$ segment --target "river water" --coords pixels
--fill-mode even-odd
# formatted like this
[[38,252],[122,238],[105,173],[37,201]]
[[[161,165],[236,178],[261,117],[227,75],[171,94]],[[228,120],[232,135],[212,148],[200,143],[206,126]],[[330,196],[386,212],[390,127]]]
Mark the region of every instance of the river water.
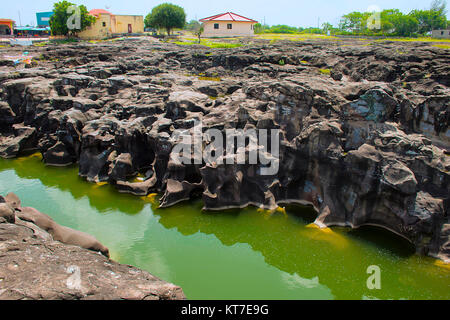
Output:
[[[418,256],[406,241],[381,229],[367,228],[354,231],[343,228],[322,231],[308,226],[314,219],[314,213],[308,208],[288,208],[287,214],[260,212],[253,208],[233,211],[209,213],[201,212],[201,201],[188,202],[169,209],[159,209],[150,198],[120,194],[112,186],[91,184],[78,177],[78,167],[58,168],[44,166],[39,155],[34,155],[11,160],[0,160],[0,194],[15,192],[22,200],[23,206],[31,206],[49,215],[60,224],[92,234],[110,249],[112,259],[144,269],[164,280],[174,283],[182,287],[188,299],[450,299],[450,269],[432,258]],[[373,265],[379,266],[381,271],[381,290],[369,290],[367,286],[367,268]]]

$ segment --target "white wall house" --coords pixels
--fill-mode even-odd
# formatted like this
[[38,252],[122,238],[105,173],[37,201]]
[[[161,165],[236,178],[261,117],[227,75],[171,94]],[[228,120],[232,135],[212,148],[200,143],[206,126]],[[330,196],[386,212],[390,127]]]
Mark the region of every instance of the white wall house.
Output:
[[204,30],[203,37],[225,37],[248,36],[254,36],[254,25],[258,23],[257,21],[241,16],[231,12],[221,14],[199,20],[204,24]]
[[449,39],[450,39],[450,29],[442,30],[433,30],[432,33],[432,38]]

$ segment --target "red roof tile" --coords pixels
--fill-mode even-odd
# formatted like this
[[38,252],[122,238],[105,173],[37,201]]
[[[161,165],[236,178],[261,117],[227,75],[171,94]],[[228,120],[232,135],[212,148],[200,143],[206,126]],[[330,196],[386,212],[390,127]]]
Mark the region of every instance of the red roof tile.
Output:
[[102,9],[94,9],[89,11],[89,14],[97,17],[101,14],[107,14],[112,15],[109,11]]
[[200,20],[200,22],[215,21],[228,21],[247,22],[252,22],[257,23],[257,21],[242,16],[231,12],[221,14],[205,18]]

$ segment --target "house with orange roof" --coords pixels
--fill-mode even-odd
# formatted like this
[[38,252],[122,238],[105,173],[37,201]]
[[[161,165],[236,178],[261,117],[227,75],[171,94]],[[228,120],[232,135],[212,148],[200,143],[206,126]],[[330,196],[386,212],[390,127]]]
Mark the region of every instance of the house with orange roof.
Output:
[[203,37],[225,37],[248,36],[254,36],[254,25],[259,22],[231,12],[220,14],[199,20],[204,24],[204,30]]
[[135,34],[144,33],[144,20],[143,16],[135,15],[115,15],[108,11],[103,9],[94,9],[88,12],[89,14],[96,17],[96,20],[94,24],[78,34],[79,37],[83,39],[104,39],[109,38],[114,35]]
[[0,36],[3,35],[8,35],[10,36],[14,34],[14,20],[8,19],[0,19]]

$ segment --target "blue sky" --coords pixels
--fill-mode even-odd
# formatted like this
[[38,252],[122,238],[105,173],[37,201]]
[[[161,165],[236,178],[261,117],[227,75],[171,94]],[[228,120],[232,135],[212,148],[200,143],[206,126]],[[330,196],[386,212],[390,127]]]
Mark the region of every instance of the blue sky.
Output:
[[[428,9],[432,0],[220,0],[168,0],[170,2],[184,7],[188,16],[188,20],[199,19],[223,12],[231,11],[262,22],[265,18],[266,23],[271,25],[278,24],[286,24],[299,27],[317,26],[320,18],[320,24],[327,22],[337,25],[342,15],[352,11],[364,11],[371,6],[375,5],[381,9],[397,8],[406,13],[414,9]],[[17,1],[3,0],[0,9],[0,18],[7,18],[15,20],[19,25],[19,11],[22,24],[36,25],[35,13],[42,11],[51,11],[55,0],[23,0]],[[151,11],[152,7],[167,1],[135,0],[72,0],[73,3],[86,5],[88,9],[103,8],[117,14],[134,14],[145,15]]]

